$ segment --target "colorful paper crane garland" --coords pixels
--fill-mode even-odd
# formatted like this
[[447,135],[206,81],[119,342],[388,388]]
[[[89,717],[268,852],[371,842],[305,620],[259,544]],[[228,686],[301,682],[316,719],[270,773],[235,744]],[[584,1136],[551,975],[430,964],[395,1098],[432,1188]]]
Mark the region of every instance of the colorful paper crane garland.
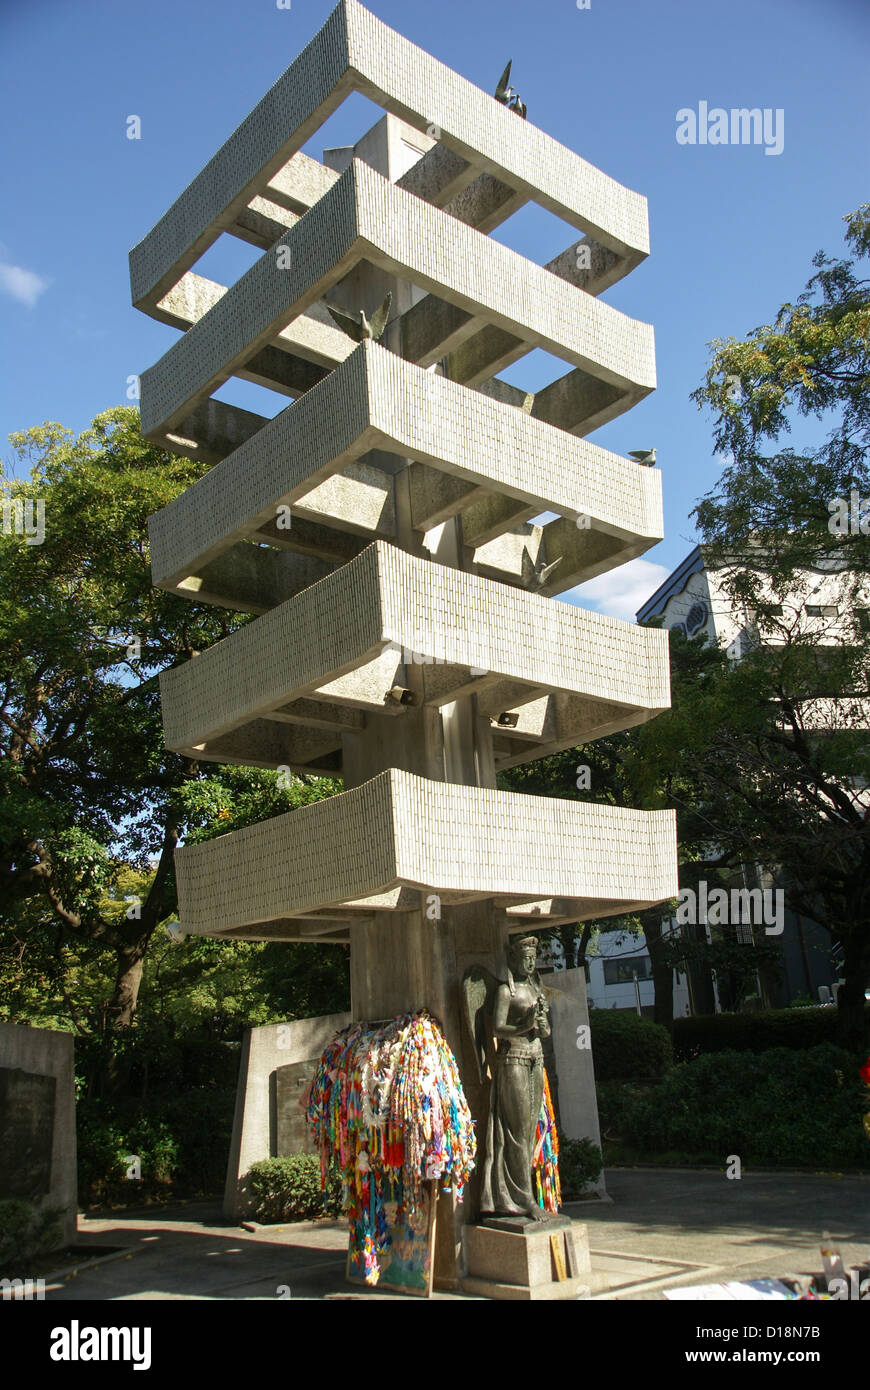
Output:
[[[341,1031],[322,1054],[310,1090],[306,1114],[320,1158],[322,1185],[325,1189],[330,1173],[337,1170],[343,1184],[343,1204],[350,1221],[352,1250],[359,1252],[366,1282],[376,1284],[380,1276],[379,1258],[392,1244],[386,1206],[395,1204],[393,1219],[413,1225],[423,1203],[424,1183],[434,1181],[460,1198],[475,1163],[476,1145],[473,1123],[461,1084],[456,1061],[436,1020],[424,1010],[375,1025],[359,1022]],[[532,1163],[539,1206],[556,1213],[562,1203],[558,1167],[559,1144],[547,1072]]]
[[343,1184],[344,1205],[351,1224],[351,1248],[362,1253],[365,1282],[377,1283],[380,1273],[378,1257],[390,1248],[391,1240],[385,1205],[395,1203],[398,1220],[412,1220],[422,1205],[425,1182],[435,1180],[460,1198],[475,1161],[476,1144],[473,1126],[454,1057],[436,1021],[424,1010],[376,1026],[358,1022],[339,1033],[322,1055],[310,1091],[306,1114],[321,1161],[321,1182],[325,1187],[330,1171],[338,1170]]
[[561,1192],[558,1167],[559,1147],[555,1116],[547,1074],[544,1070],[544,1090],[540,1114],[537,1125],[533,1164],[538,1205],[549,1212],[558,1213],[561,1203]]

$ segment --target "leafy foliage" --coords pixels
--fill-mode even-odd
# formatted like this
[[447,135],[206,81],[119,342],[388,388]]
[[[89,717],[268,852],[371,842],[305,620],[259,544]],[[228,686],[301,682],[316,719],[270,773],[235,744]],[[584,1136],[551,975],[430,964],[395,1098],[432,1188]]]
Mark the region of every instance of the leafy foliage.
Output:
[[667,1030],[651,1021],[625,1010],[593,1009],[590,1014],[591,1034],[596,1083],[616,1080],[659,1079],[665,1075],[672,1064],[673,1057],[671,1040]]
[[624,1138],[639,1154],[677,1153],[693,1161],[709,1161],[723,1166],[728,1155],[738,1154],[743,1164],[817,1168],[870,1167],[870,1147],[862,1125],[863,1090],[852,1055],[828,1043],[803,1051],[779,1048],[756,1054],[744,1051],[724,1051],[675,1066],[659,1087],[632,1106],[624,1125]]
[[0,1277],[13,1278],[26,1277],[29,1264],[58,1248],[62,1240],[62,1209],[33,1203],[19,1199],[0,1200]]
[[[705,542],[722,562],[738,556],[747,563],[747,572],[733,577],[734,594],[750,599],[759,587],[753,564],[763,552],[765,569],[783,589],[796,580],[800,569],[832,549],[828,500],[848,496],[851,488],[870,493],[870,282],[858,277],[855,261],[831,258],[819,251],[813,261],[816,271],[795,303],[782,305],[772,325],[759,326],[743,340],[716,340],[705,384],[693,395],[699,405],[716,410],[715,445],[727,461],[717,491],[701,503],[696,513]],[[794,419],[811,416],[831,430],[819,449],[764,451],[768,440],[775,445],[792,430]],[[866,573],[870,559],[870,537],[860,533],[839,538],[837,549],[851,570]],[[858,260],[870,254],[867,231],[870,203],[846,217],[846,241]]]
[[676,1020],[673,1032],[674,1056],[678,1062],[688,1061],[701,1055],[735,1050],[759,1053],[776,1048],[803,1050],[836,1040],[838,1027],[837,1009],[833,1007],[762,1010],[754,1013],[723,1013],[714,1015],[690,1017]]
[[[173,1093],[149,1094],[146,1103],[134,1098],[81,1098],[77,1104],[79,1200],[85,1205],[135,1205],[147,1201],[211,1195],[221,1191],[225,1182],[235,1099],[235,1087],[207,1087],[191,1085],[186,1076]],[[134,1157],[140,1161],[141,1177],[126,1176]]]
[[603,1158],[600,1148],[589,1139],[578,1140],[562,1138],[559,1143],[559,1173],[562,1196],[564,1201],[570,1201],[581,1197],[588,1188],[598,1180],[603,1167]]
[[[204,466],[167,453],[141,437],[137,410],[123,406],[102,413],[80,437],[53,423],[10,436],[24,480],[2,480],[4,498],[44,500],[46,537],[37,546],[6,530],[0,536],[0,980],[3,1015],[99,1035],[131,1024],[142,989],[154,1016],[236,1037],[245,1022],[267,1022],[314,997],[344,1002],[347,964],[341,949],[323,948],[309,983],[304,972],[316,953],[289,951],[282,970],[265,948],[238,942],[169,943],[159,930],[177,910],[172,855],[181,837],[193,842],[275,815],[336,791],[335,781],[297,778],[284,788],[273,772],[199,765],[164,750],[157,673],[190,657],[247,621],[245,616],[190,602],[153,588],[148,564],[147,519],[195,481]],[[111,1065],[108,1080],[122,1091],[125,1078]],[[261,987],[261,963],[270,982]]]
[[647,1096],[651,1087],[656,1085],[656,1081],[646,1080],[626,1081],[628,1080],[600,1081],[596,1078],[596,1094],[601,1135],[608,1155],[612,1154],[612,1145],[622,1139],[628,1118],[635,1104]]
[[325,1216],[338,1217],[342,1209],[342,1190],[340,1177],[334,1174],[329,1177],[325,1191],[321,1191],[319,1159],[315,1156],[299,1154],[264,1159],[254,1164],[245,1178],[254,1204],[254,1217],[264,1224],[313,1219]]
[[[870,834],[865,789],[870,779],[870,741],[867,712],[870,695],[870,632],[863,618],[870,564],[870,536],[863,530],[841,536],[829,530],[830,501],[863,493],[870,507],[870,290],[852,262],[817,254],[815,274],[796,303],[783,305],[775,320],[739,340],[715,343],[705,384],[694,398],[715,411],[715,442],[726,462],[717,488],[695,509],[707,567],[731,610],[745,615],[740,662],[728,662],[723,654],[671,632],[673,709],[637,731],[630,741],[630,780],[647,791],[646,804],[676,805],[683,858],[681,881],[718,869],[734,874],[744,865],[758,865],[782,886],[789,908],[824,925],[843,948],[844,985],[839,994],[840,1042],[858,1053],[865,1048],[864,992],[870,983]],[[826,627],[805,611],[814,589],[833,576],[838,584],[838,614]],[[812,417],[829,431],[820,446],[796,452],[779,444],[800,418]],[[868,204],[847,218],[846,240],[858,258],[868,255]],[[755,950],[760,970],[770,965]]]

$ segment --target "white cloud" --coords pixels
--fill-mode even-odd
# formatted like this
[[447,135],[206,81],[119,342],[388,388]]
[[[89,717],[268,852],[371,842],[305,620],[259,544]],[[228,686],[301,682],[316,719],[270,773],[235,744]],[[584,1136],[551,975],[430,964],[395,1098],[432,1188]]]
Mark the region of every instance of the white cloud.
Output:
[[38,298],[45,290],[50,282],[33,272],[4,261],[0,261],[0,290],[30,308],[34,307]]
[[562,600],[624,620],[634,621],[636,612],[668,576],[670,572],[666,567],[641,558],[637,558],[560,596]]

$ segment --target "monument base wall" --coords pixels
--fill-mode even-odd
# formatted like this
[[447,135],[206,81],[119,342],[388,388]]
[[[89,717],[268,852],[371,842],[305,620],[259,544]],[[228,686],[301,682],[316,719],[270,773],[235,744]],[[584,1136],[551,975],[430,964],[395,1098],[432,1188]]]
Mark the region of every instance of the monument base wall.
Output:
[[312,1152],[298,1100],[310,1080],[320,1056],[335,1034],[351,1022],[351,1014],[337,1014],[254,1028],[247,1031],[243,1042],[224,1202],[224,1215],[231,1220],[243,1220],[251,1214],[251,1200],[245,1177],[254,1163],[279,1153]]
[[57,1248],[74,1243],[77,1230],[77,1173],[74,1076],[74,1038],[69,1033],[0,1022],[0,1150],[4,1159],[0,1168],[0,1200],[18,1198],[62,1210],[62,1234]]
[[[580,968],[550,973],[543,976],[551,1013],[552,1041],[555,1064],[560,1138],[589,1139],[600,1148],[601,1141],[586,986],[585,971]],[[604,1172],[588,1191],[608,1202]]]

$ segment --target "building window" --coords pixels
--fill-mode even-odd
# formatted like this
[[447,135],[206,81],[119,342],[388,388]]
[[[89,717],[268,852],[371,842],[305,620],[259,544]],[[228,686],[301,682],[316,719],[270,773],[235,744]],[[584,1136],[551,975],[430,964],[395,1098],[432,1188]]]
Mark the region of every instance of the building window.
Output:
[[870,608],[864,607],[856,607],[854,610],[854,616],[855,624],[859,632],[866,635],[870,632]]
[[640,956],[604,961],[604,985],[627,984],[632,983],[636,975],[639,981],[647,980],[652,978],[652,966],[649,956]]
[[837,617],[839,614],[839,609],[837,605],[813,605],[807,604],[806,611],[807,616],[817,618]]
[[707,621],[708,613],[707,606],[703,603],[699,601],[692,605],[687,615],[685,625],[685,629],[688,636],[692,636],[704,626]]

